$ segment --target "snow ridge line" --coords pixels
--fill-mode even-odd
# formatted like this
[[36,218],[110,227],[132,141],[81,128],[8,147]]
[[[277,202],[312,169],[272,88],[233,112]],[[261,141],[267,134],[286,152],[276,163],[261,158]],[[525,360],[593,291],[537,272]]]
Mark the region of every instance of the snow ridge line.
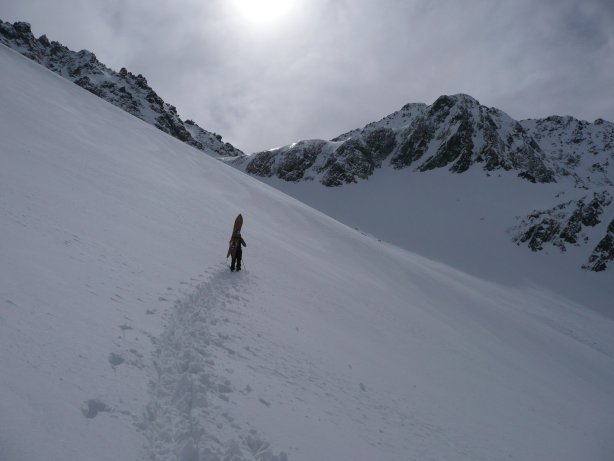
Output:
[[139,427],[144,433],[148,442],[149,460],[157,461],[287,461],[289,457],[283,452],[275,456],[270,448],[270,444],[261,438],[256,430],[239,423],[231,416],[233,403],[231,397],[235,390],[232,382],[224,372],[225,364],[215,359],[232,357],[235,353],[227,344],[229,338],[216,325],[229,322],[227,314],[248,306],[249,300],[245,295],[249,293],[250,277],[245,273],[230,273],[226,264],[215,270],[209,280],[199,285],[196,290],[175,303],[167,319],[164,331],[154,342],[156,346],[151,373],[150,398]]

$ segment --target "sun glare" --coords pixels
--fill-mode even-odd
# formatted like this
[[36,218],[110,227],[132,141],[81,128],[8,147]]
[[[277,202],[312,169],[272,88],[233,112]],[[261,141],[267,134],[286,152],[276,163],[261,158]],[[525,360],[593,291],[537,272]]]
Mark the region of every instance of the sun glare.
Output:
[[289,0],[233,0],[236,9],[245,20],[255,25],[269,25],[280,19],[289,13],[292,8],[295,1]]

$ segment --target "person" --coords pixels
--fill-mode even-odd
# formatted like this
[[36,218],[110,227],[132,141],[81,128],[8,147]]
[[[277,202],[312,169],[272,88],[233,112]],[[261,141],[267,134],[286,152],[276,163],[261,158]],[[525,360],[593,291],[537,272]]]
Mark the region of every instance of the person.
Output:
[[242,253],[242,246],[247,246],[244,240],[241,236],[240,232],[237,231],[233,236],[230,241],[230,247],[232,251],[231,252],[232,261],[231,262],[231,271],[235,271],[235,266],[237,271],[241,271]]

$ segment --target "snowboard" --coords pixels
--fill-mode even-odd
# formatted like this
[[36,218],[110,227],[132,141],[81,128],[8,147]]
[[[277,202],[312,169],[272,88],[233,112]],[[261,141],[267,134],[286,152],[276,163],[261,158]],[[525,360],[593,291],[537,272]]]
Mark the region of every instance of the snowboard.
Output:
[[235,245],[233,247],[233,239],[240,234],[243,222],[243,218],[240,213],[236,218],[234,222],[233,229],[230,240],[229,245],[227,256],[231,256],[234,258],[236,251],[237,246],[240,245],[240,241],[235,241]]

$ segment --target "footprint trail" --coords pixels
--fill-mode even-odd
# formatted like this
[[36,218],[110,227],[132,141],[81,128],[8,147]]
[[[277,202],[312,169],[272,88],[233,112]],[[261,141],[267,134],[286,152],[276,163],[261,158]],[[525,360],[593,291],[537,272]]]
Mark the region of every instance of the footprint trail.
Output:
[[[231,459],[235,461],[287,461],[288,457],[284,452],[275,455],[270,446],[247,421],[238,421],[232,416],[234,404],[232,396],[236,392],[232,377],[232,370],[227,362],[241,354],[233,349],[230,335],[224,332],[223,325],[230,322],[228,316],[239,313],[249,305],[249,290],[253,283],[247,273],[230,273],[225,265],[216,267],[209,279],[198,286],[192,293],[177,301],[165,320],[165,328],[160,337],[156,339],[150,390],[150,400],[140,425],[148,440],[151,459],[157,461],[188,461],[209,460],[213,461]],[[251,390],[242,388],[239,392],[244,393]]]

